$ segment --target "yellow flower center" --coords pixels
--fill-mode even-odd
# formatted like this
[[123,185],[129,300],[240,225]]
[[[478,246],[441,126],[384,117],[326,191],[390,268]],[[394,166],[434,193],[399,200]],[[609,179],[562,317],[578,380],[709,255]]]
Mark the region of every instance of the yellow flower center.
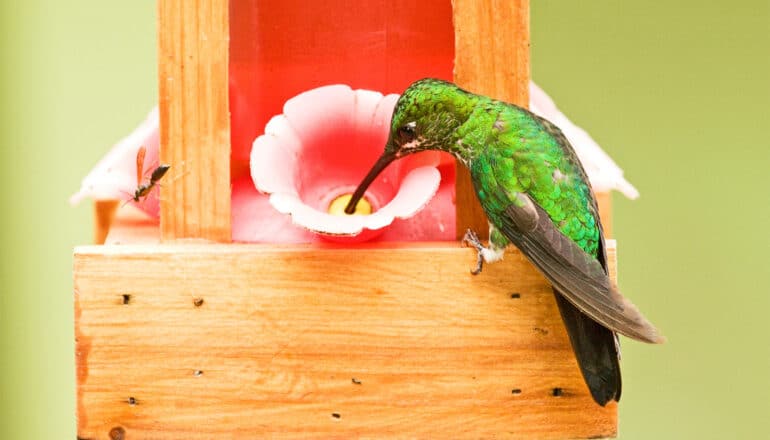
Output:
[[[342,216],[347,215],[344,211],[352,196],[352,194],[344,194],[334,199],[330,204],[328,208],[328,212],[333,215],[337,215]],[[372,208],[370,203],[363,197],[357,204],[355,211],[352,215],[368,215],[372,213]]]

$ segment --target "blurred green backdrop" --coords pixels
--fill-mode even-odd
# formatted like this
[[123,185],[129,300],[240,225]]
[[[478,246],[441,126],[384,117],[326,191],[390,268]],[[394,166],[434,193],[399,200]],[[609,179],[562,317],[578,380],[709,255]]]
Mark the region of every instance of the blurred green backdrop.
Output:
[[[770,325],[766,316],[770,307],[770,232],[770,187],[766,174],[770,166],[770,2],[763,0],[724,2],[624,2],[612,1],[574,2],[532,1],[533,75],[573,120],[587,129],[624,168],[627,176],[640,190],[643,197],[633,203],[616,195],[615,234],[619,241],[621,282],[624,289],[669,338],[668,345],[653,347],[624,342],[624,398],[620,407],[620,439],[757,438],[770,431]],[[133,128],[156,101],[155,2],[6,0],[0,2],[0,185],[0,341],[0,439],[75,438],[75,425],[71,247],[91,239],[91,206],[70,207],[66,202],[84,175],[113,142]]]

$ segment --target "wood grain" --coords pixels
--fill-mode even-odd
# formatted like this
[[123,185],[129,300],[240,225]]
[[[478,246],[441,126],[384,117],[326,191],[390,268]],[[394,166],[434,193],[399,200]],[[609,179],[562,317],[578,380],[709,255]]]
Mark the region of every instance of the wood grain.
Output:
[[223,242],[231,241],[230,182],[230,118],[228,98],[228,53],[229,29],[227,0],[198,0],[192,5],[182,0],[159,0],[158,4],[159,38],[159,100],[161,161],[171,165],[176,178],[164,180],[161,192],[161,234],[163,241],[181,238],[197,238]]
[[595,195],[599,211],[600,219],[602,225],[605,238],[609,238],[613,237],[612,208],[612,194],[609,192],[596,192]]
[[608,272],[611,280],[613,280],[616,284],[618,281],[617,251],[617,245],[616,240],[612,239],[607,239],[605,245],[606,245],[606,249],[608,265]]
[[[459,86],[471,91],[525,107],[529,105],[530,64],[529,59],[530,34],[529,29],[529,0],[453,0],[453,7],[455,34],[455,66],[454,79]],[[457,238],[461,239],[467,228],[472,228],[483,238],[487,238],[488,230],[486,217],[476,197],[468,171],[458,161],[456,177],[457,223]]]
[[[81,438],[106,439],[112,429],[123,430],[126,438],[179,439],[238,438],[586,438],[616,434],[617,405],[600,408],[591,399],[579,373],[548,284],[517,251],[510,251],[502,263],[487,266],[477,278],[467,273],[475,260],[474,251],[451,244],[380,245],[354,249],[211,244],[207,245],[97,246],[77,248],[74,261],[77,353],[78,434]],[[560,397],[553,396],[554,387],[564,390]]]

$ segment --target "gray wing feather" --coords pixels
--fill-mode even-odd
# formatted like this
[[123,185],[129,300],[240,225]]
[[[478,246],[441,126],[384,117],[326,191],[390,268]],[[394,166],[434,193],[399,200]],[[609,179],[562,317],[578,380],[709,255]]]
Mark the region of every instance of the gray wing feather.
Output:
[[664,339],[655,328],[641,313],[634,304],[620,294],[610,280],[600,262],[585,252],[573,241],[558,230],[550,219],[546,212],[525,194],[520,193],[516,195],[520,206],[510,205],[506,211],[507,217],[500,228],[504,235],[524,253],[568,301],[594,320],[610,329],[633,339],[651,343],[662,343]]

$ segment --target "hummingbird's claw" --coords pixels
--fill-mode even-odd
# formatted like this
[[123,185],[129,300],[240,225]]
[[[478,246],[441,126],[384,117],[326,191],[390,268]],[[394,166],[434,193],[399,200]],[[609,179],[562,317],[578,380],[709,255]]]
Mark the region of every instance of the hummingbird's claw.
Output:
[[471,274],[477,275],[482,272],[483,264],[484,260],[482,251],[484,250],[484,246],[479,239],[477,234],[471,229],[467,229],[462,241],[463,245],[468,245],[475,248],[477,252],[477,263],[475,268],[470,270]]

